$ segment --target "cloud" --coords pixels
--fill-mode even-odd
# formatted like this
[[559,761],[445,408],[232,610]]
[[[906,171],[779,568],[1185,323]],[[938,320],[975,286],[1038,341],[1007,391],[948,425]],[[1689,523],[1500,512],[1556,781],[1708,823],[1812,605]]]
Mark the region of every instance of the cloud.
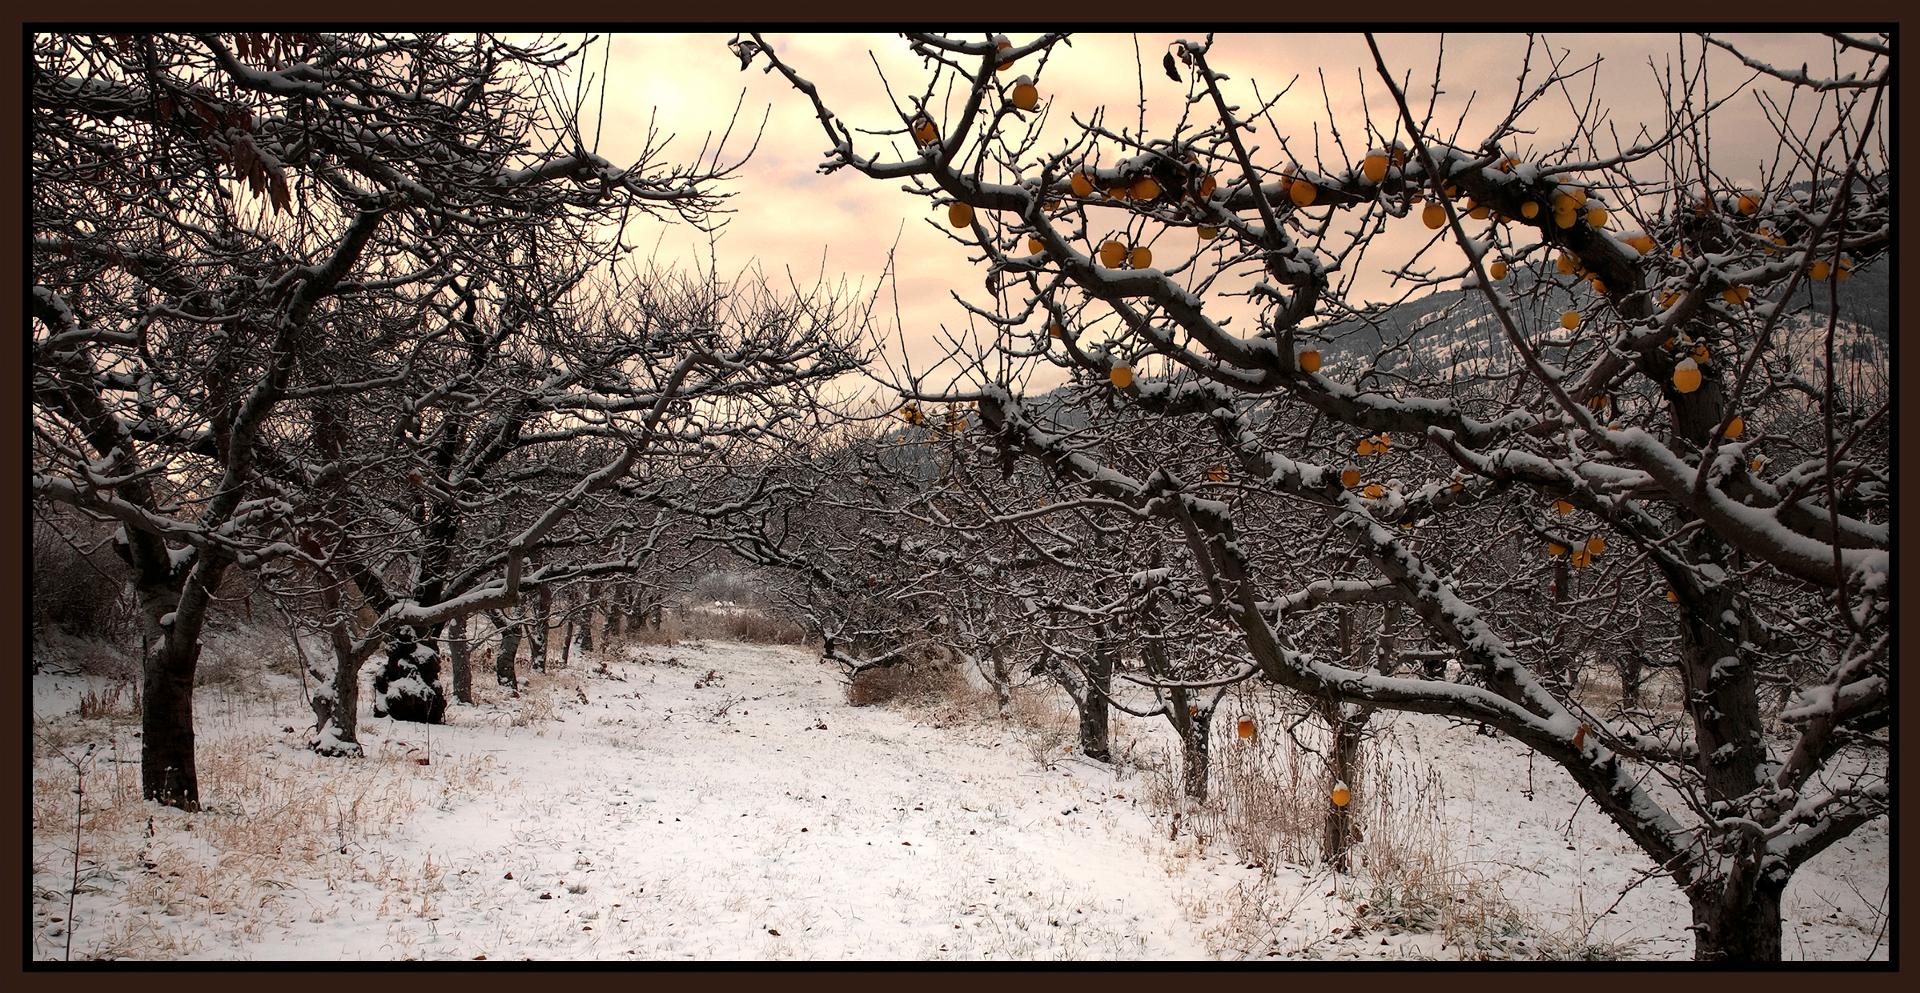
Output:
[[[938,328],[968,321],[949,291],[980,300],[983,271],[966,259],[970,253],[924,222],[940,216],[928,200],[903,193],[901,181],[873,181],[849,170],[820,174],[829,142],[808,100],[758,63],[744,73],[720,33],[614,35],[601,137],[601,153],[622,162],[640,154],[650,121],[675,137],[668,156],[691,157],[741,102],[730,150],[743,153],[765,114],[759,149],[731,183],[735,213],[721,242],[722,267],[756,259],[771,273],[788,266],[806,275],[821,268],[873,288],[894,248],[904,330],[910,347],[931,356]],[[1249,137],[1261,163],[1297,159],[1342,169],[1382,139],[1368,133],[1363,106],[1386,135],[1399,131],[1364,38],[1355,34],[1220,34],[1209,59],[1231,78],[1227,95],[1245,112],[1286,91]],[[1140,92],[1146,89],[1148,134],[1167,134],[1186,108],[1184,86],[1166,79],[1158,64],[1175,34],[1148,31],[1137,36],[1122,34],[1083,34],[1059,49],[1039,77],[1048,120],[1036,149],[1053,150],[1104,107],[1107,127],[1132,132],[1141,125]],[[1564,137],[1571,111],[1593,95],[1609,112],[1600,136],[1630,142],[1665,128],[1658,75],[1680,64],[1674,35],[1567,33],[1537,38],[1531,58],[1535,79],[1553,57],[1569,68],[1599,59],[1597,68],[1542,98],[1523,122],[1538,133],[1511,138],[1514,149],[1551,147]],[[943,126],[957,112],[963,92],[927,89],[932,71],[895,36],[815,32],[771,37],[782,58],[817,86],[824,101],[852,127],[876,131],[901,127],[896,108],[924,96]],[[1387,35],[1378,40],[1389,67],[1407,81],[1410,101],[1423,112],[1433,93],[1435,57],[1444,56],[1436,120],[1466,143],[1480,142],[1510,107],[1528,40],[1521,34]],[[1756,176],[1779,145],[1756,100],[1732,101],[1716,119],[1714,160],[1730,176]],[[1430,236],[1415,220],[1394,223],[1350,275],[1362,297],[1381,298],[1398,293],[1385,271],[1411,258]],[[1787,66],[1829,58],[1827,43],[1815,34],[1736,36],[1751,53]],[[648,246],[660,236],[663,257],[690,260],[705,255],[707,238],[690,229],[637,230],[629,240]],[[1707,53],[1719,96],[1751,75],[1716,49]],[[855,133],[859,152],[891,159],[883,137]],[[1690,65],[1703,55],[1698,38],[1681,42]],[[1211,110],[1200,106],[1189,129]]]

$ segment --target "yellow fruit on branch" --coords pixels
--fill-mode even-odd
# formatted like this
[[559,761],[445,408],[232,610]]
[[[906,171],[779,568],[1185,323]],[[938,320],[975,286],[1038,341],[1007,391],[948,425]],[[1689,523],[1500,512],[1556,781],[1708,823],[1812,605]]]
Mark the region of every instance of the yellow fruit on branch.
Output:
[[1044,243],[1038,237],[1032,236],[1028,236],[1027,243],[1028,254],[1033,255],[1037,255],[1044,254],[1045,250]]
[[1126,200],[1131,187],[1125,186],[1115,186],[1106,189],[1106,195],[1109,199],[1116,200]]
[[1502,261],[1495,261],[1489,268],[1489,275],[1492,280],[1497,281],[1504,280],[1508,274],[1508,265]]
[[1352,796],[1351,791],[1343,782],[1333,788],[1330,795],[1331,801],[1336,807],[1344,808],[1350,804]]
[[1578,312],[1574,311],[1566,311],[1561,316],[1560,323],[1563,328],[1567,330],[1575,330],[1581,325],[1581,318]]
[[1725,437],[1729,439],[1738,439],[1744,432],[1745,426],[1744,417],[1737,415],[1728,423],[1725,433]]
[[1073,175],[1070,181],[1070,187],[1075,196],[1084,198],[1090,196],[1095,188],[1093,180],[1088,174],[1081,172]]
[[1530,200],[1523,203],[1521,207],[1521,216],[1526,219],[1530,220],[1537,217],[1541,208],[1539,203]]
[[1573,567],[1577,569],[1583,569],[1588,567],[1591,562],[1591,554],[1584,549],[1575,549],[1570,557],[1570,562]]
[[1359,485],[1362,477],[1361,474],[1357,468],[1347,468],[1342,471],[1340,475],[1341,482],[1344,487],[1351,488]]
[[1363,176],[1368,182],[1377,184],[1385,178],[1389,167],[1389,162],[1387,156],[1378,152],[1368,154],[1363,160],[1361,170]]
[[1217,177],[1212,173],[1208,173],[1201,177],[1195,192],[1197,196],[1203,199],[1211,196],[1218,186]]
[[1809,270],[1809,275],[1812,280],[1817,281],[1823,281],[1827,279],[1831,272],[1831,268],[1828,262],[1823,260],[1813,263]]
[[1555,211],[1554,220],[1556,227],[1562,229],[1570,229],[1578,222],[1578,215],[1576,211]]
[[1568,253],[1562,253],[1556,260],[1556,271],[1561,274],[1574,274],[1578,268],[1578,264],[1572,255]]
[[1375,446],[1371,438],[1363,438],[1356,444],[1356,451],[1358,455],[1366,456],[1375,454]]
[[[995,35],[994,40],[996,51],[1006,51],[1013,48],[1012,42],[1003,35]],[[1015,60],[1010,59],[997,64],[996,72],[1003,72],[1011,68],[1014,64]]]
[[1679,603],[1679,598],[1677,592],[1672,589],[1668,589],[1665,593],[1665,598],[1671,603]]
[[923,117],[916,119],[912,126],[912,133],[915,140],[920,146],[932,145],[938,141],[938,132],[936,127],[930,119]]
[[1129,254],[1128,261],[1130,266],[1135,269],[1143,269],[1150,268],[1152,264],[1152,254],[1149,248],[1142,246],[1133,249]]
[[1303,180],[1297,180],[1291,183],[1288,193],[1291,200],[1295,205],[1302,208],[1310,206],[1314,203],[1317,196],[1317,188],[1310,182]]
[[1698,390],[1702,382],[1702,374],[1696,362],[1688,357],[1677,364],[1672,375],[1672,382],[1677,391],[1684,394],[1689,394]]
[[1736,205],[1739,212],[1744,215],[1752,215],[1758,211],[1760,204],[1758,198],[1749,194],[1742,194],[1737,199]]
[[1446,225],[1446,211],[1439,203],[1429,203],[1423,208],[1422,217],[1423,222],[1427,228],[1437,230]]
[[1016,81],[1011,91],[1011,103],[1017,108],[1024,111],[1031,111],[1037,108],[1039,101],[1037,87],[1024,76]]
[[1589,538],[1586,544],[1586,549],[1589,554],[1597,556],[1604,553],[1607,549],[1608,545],[1603,537],[1596,535]]
[[1049,323],[1049,336],[1056,339],[1063,339],[1065,336],[1065,331],[1062,325],[1057,322]]
[[1594,228],[1604,228],[1608,222],[1610,216],[1605,209],[1596,207],[1588,210],[1586,214],[1587,223]]
[[1555,542],[1550,542],[1547,546],[1548,555],[1552,558],[1558,558],[1566,554],[1568,550],[1566,546]]
[[1162,193],[1162,189],[1158,182],[1152,177],[1144,177],[1132,184],[1129,191],[1131,198],[1137,201],[1148,202],[1158,199]]
[[1707,364],[1712,358],[1710,350],[1706,344],[1701,343],[1695,345],[1691,353],[1691,357],[1697,364]]
[[1102,265],[1108,268],[1119,268],[1127,257],[1127,246],[1122,242],[1115,240],[1108,240],[1102,244],[1099,250],[1099,258]]
[[1212,226],[1202,225],[1197,228],[1197,233],[1200,240],[1205,241],[1209,241],[1218,237],[1220,228]]
[[1300,353],[1299,358],[1299,368],[1308,373],[1317,373],[1321,367],[1322,363],[1321,353],[1316,350],[1307,350]]
[[1563,499],[1556,499],[1552,505],[1557,514],[1564,516],[1569,515],[1574,512],[1575,507],[1570,501]]
[[916,404],[908,403],[901,410],[901,417],[910,424],[919,424],[923,418],[921,413]]
[[1250,739],[1254,738],[1256,733],[1254,721],[1248,719],[1240,719],[1237,723],[1237,737],[1243,739]]
[[1380,499],[1384,494],[1384,489],[1381,484],[1375,483],[1369,483],[1363,490],[1363,495],[1369,499]]
[[1134,378],[1133,369],[1127,364],[1116,364],[1110,371],[1109,378],[1113,386],[1119,389],[1125,389],[1132,385]]
[[1644,234],[1638,234],[1622,240],[1641,254],[1649,254],[1654,250],[1655,246],[1653,239],[1649,236]]
[[969,226],[974,218],[974,210],[971,206],[963,202],[956,202],[949,205],[948,210],[948,218],[951,226],[957,228],[964,228]]
[[1487,219],[1490,215],[1490,209],[1486,206],[1469,201],[1468,206],[1468,215],[1471,219],[1480,220]]
[[1209,482],[1219,483],[1228,481],[1228,471],[1225,465],[1217,464],[1208,468],[1206,477]]

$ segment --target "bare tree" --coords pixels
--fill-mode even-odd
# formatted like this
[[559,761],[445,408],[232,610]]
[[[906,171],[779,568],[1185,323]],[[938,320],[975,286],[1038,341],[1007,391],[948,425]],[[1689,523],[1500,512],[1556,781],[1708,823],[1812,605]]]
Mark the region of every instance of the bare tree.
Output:
[[[516,248],[578,241],[635,210],[702,219],[719,204],[709,187],[729,171],[719,154],[688,167],[660,163],[656,141],[636,164],[622,169],[588,150],[573,117],[549,113],[552,79],[579,51],[559,42],[444,36],[198,33],[194,35],[35,35],[30,60],[33,377],[36,497],[68,503],[119,523],[151,644],[143,664],[143,792],[189,810],[199,805],[193,750],[192,681],[208,607],[230,569],[260,570],[284,559],[326,564],[298,539],[296,487],[318,492],[341,462],[314,468],[290,458],[285,442],[299,431],[292,406],[345,403],[404,378],[417,351],[458,336],[450,309]],[[362,379],[334,360],[365,363]]]

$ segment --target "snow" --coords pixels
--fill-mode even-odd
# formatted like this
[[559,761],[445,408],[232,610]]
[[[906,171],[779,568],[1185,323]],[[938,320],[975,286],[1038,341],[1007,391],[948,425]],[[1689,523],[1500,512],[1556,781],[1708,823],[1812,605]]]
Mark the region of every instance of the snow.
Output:
[[[361,716],[362,760],[312,755],[297,683],[275,674],[268,695],[200,694],[203,813],[190,816],[149,804],[97,815],[85,843],[87,879],[75,912],[75,957],[103,952],[221,960],[683,960],[1381,958],[1480,956],[1488,950],[1377,924],[1359,909],[1372,892],[1358,880],[1287,862],[1257,868],[1171,824],[1151,796],[1175,743],[1166,721],[1117,719],[1116,766],[1094,763],[1020,727],[905,707],[851,707],[832,667],[805,649],[714,643],[582,653],[573,669],[527,675],[523,695],[450,708],[449,725],[429,727]],[[1560,770],[1518,745],[1420,714],[1375,717],[1398,766],[1432,773],[1453,868],[1529,916],[1492,954],[1525,957],[1553,935],[1616,943],[1633,957],[1684,958],[1691,954],[1686,901],[1665,877],[1631,885],[1653,867]],[[1874,942],[1889,846],[1884,820],[1814,858],[1787,889],[1788,957],[1859,958]],[[61,956],[71,835],[71,770],[36,740],[33,956]],[[243,845],[229,840],[307,793],[324,793],[337,817],[308,839],[272,832]],[[76,726],[81,679],[35,677],[36,726]],[[113,732],[118,776],[137,775],[136,721]],[[1216,762],[1235,755],[1231,713],[1217,723]]]

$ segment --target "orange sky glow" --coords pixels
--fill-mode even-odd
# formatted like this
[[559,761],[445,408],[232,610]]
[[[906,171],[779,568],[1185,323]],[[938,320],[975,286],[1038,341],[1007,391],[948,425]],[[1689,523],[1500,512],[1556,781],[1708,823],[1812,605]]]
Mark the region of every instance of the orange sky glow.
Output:
[[[969,317],[952,296],[987,302],[982,267],[942,232],[929,200],[903,192],[901,181],[875,181],[848,170],[821,175],[827,142],[807,100],[759,62],[743,73],[723,34],[614,34],[610,54],[596,46],[583,61],[596,75],[608,54],[605,111],[599,130],[599,153],[616,162],[632,161],[650,124],[676,136],[666,154],[685,161],[742,105],[729,152],[744,152],[766,114],[758,150],[728,185],[733,213],[717,242],[717,263],[723,274],[754,263],[781,280],[789,270],[805,286],[821,275],[872,292],[897,244],[897,281],[887,288],[883,327],[920,363],[935,354],[941,333],[966,333]],[[1361,34],[1220,34],[1210,57],[1244,108],[1290,85],[1273,113],[1282,135],[1260,131],[1255,161],[1322,160],[1335,169],[1367,150],[1366,111],[1386,122],[1393,108]],[[1165,77],[1158,64],[1175,33],[1079,34],[1056,52],[1038,80],[1046,107],[1038,152],[1059,148],[1074,125],[1104,107],[1109,127],[1137,127],[1143,86],[1148,135],[1176,120],[1188,88]],[[1598,67],[1524,117],[1534,150],[1558,146],[1591,85],[1607,112],[1602,149],[1663,127],[1663,101],[1656,75],[1701,58],[1701,41],[1669,34],[1565,34],[1536,37],[1572,67],[1600,59]],[[854,128],[898,129],[881,74],[897,96],[923,91],[932,73],[897,35],[814,33],[768,36],[781,58],[818,86],[827,105]],[[1436,119],[1467,143],[1477,144],[1512,103],[1527,38],[1516,34],[1446,35]],[[1712,97],[1747,86],[1711,119],[1711,153],[1717,172],[1743,180],[1765,174],[1780,145],[1757,93],[1781,95],[1787,87],[1772,81],[1750,82],[1751,72],[1718,49],[1707,52]],[[1373,301],[1399,295],[1388,268],[1409,260],[1430,238],[1411,217],[1391,227],[1349,273],[1354,297]],[[1784,67],[1833,70],[1831,45],[1817,34],[1726,35],[1750,55]],[[1411,100],[1422,107],[1431,95],[1440,35],[1386,33],[1379,40],[1389,68],[1408,74]],[[703,264],[716,245],[686,225],[638,221],[627,240],[666,265]],[[858,152],[890,161],[910,152],[899,138],[856,134]],[[1536,47],[1529,86],[1544,73],[1545,50]],[[1338,127],[1345,152],[1334,146],[1331,128]],[[1015,44],[1032,39],[1031,33],[1011,32]],[[898,291],[898,329],[891,299]]]

